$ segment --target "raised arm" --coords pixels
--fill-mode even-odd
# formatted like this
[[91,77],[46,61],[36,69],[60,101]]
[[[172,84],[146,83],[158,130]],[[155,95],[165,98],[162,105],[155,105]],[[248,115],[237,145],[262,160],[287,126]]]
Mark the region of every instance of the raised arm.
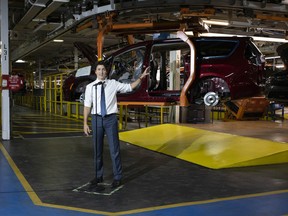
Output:
[[131,88],[134,89],[140,84],[143,78],[149,74],[150,70],[150,66],[148,67],[147,67],[137,80],[136,80],[132,83],[131,84]]

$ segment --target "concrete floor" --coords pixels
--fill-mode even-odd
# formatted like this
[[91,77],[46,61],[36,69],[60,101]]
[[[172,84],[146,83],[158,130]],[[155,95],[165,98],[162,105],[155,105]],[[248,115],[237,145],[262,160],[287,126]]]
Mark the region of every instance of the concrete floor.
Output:
[[[121,142],[121,150],[124,172],[123,187],[111,194],[107,195],[77,191],[76,189],[86,184],[93,176],[92,142],[91,137],[84,137],[82,131],[82,120],[77,121],[55,116],[45,113],[35,112],[26,108],[16,107],[13,112],[13,138],[9,141],[3,141],[0,145],[0,215],[30,216],[39,215],[152,215],[248,215],[288,215],[288,174],[287,163],[271,165],[254,166],[214,170],[124,142]],[[229,122],[217,121],[210,124],[189,124],[185,125],[193,128],[239,135],[287,143],[288,137],[286,120],[277,122],[269,121],[233,121]],[[106,144],[104,151],[105,174],[103,183],[108,184],[112,181],[110,160]],[[130,129],[135,129],[134,123],[129,123]]]

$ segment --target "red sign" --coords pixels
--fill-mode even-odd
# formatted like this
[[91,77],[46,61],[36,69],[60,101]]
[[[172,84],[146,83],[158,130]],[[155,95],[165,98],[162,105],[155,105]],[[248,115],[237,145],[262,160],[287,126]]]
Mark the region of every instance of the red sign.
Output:
[[16,92],[23,88],[24,86],[24,78],[17,75],[2,75],[2,89],[8,89],[14,92]]

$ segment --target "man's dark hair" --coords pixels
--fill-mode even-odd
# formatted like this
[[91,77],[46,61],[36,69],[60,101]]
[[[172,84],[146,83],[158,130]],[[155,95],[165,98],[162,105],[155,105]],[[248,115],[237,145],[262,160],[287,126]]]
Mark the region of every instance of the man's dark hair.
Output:
[[95,68],[95,70],[98,65],[103,65],[107,70],[107,66],[105,62],[105,61],[102,60],[98,62],[97,63]]
[[95,72],[96,69],[98,65],[103,65],[107,70],[107,66],[105,62],[105,61],[102,60],[93,64],[91,64],[91,71]]

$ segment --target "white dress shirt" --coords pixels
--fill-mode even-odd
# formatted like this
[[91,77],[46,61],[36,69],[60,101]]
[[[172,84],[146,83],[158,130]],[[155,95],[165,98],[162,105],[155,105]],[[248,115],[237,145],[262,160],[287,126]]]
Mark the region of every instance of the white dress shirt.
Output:
[[[131,85],[126,83],[121,83],[113,79],[105,79],[104,87],[107,115],[115,113],[119,112],[118,111],[117,103],[117,99],[116,95],[118,91],[119,92],[123,93],[132,91]],[[96,114],[101,115],[101,108],[100,104],[101,96],[101,85],[94,85],[101,81],[97,79],[96,80],[86,86],[84,104],[85,107],[92,107],[91,112],[91,114]],[[96,87],[97,89],[97,101],[96,98]],[[96,108],[95,104],[97,104],[97,114],[96,112]]]

